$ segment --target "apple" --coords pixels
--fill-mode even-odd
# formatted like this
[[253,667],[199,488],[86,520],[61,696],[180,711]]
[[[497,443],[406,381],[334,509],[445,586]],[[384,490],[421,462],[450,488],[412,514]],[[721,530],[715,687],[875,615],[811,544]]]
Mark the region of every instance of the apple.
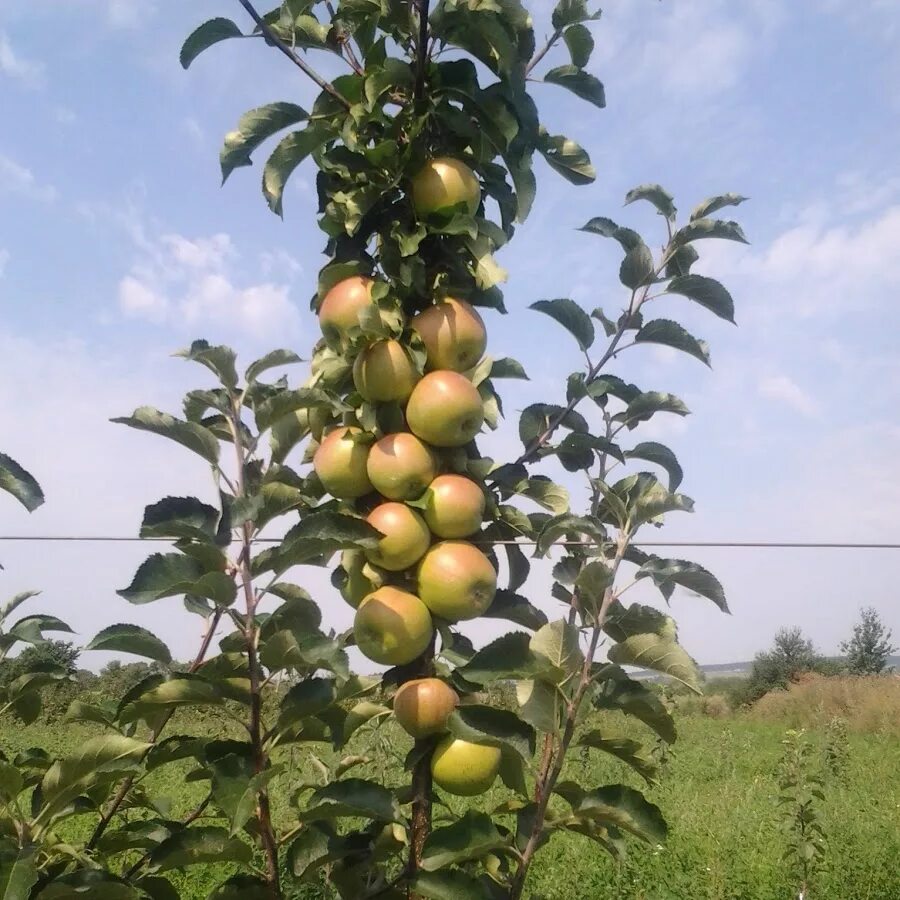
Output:
[[344,344],[349,332],[360,327],[359,315],[367,307],[373,304],[371,293],[374,280],[365,276],[353,275],[340,281],[330,288],[320,304],[318,314],[321,329],[328,345],[339,348]]
[[414,738],[423,738],[446,730],[447,720],[458,704],[459,698],[456,692],[444,682],[437,678],[423,678],[404,683],[395,694],[393,704],[394,715],[401,727]]
[[411,662],[427,648],[432,638],[433,630],[430,614],[420,599],[413,594],[391,586],[383,586],[364,598],[355,615],[353,629],[356,642],[361,652],[370,660],[385,665],[401,665]]
[[[485,496],[480,486],[470,479],[456,474],[445,474],[437,477],[430,484],[426,495],[423,516],[430,530],[439,537],[449,539],[468,537],[480,529],[485,509]],[[372,449],[369,459],[369,479],[375,484],[371,474]]]
[[397,340],[385,340],[373,343],[358,355],[353,366],[353,379],[356,389],[365,400],[372,402],[406,401],[420,377],[409,355]]
[[354,427],[340,427],[327,434],[316,451],[313,460],[314,469],[326,490],[335,497],[342,499],[351,499],[358,498],[372,491],[372,485],[368,477],[366,464],[370,448],[369,444],[358,439],[365,436],[361,429]]
[[348,604],[354,608],[358,608],[363,598],[384,585],[385,575],[367,561],[364,552],[360,550],[344,550],[341,556],[341,567],[344,571],[346,577],[340,588],[341,595]]
[[497,586],[497,573],[487,556],[470,543],[459,541],[443,541],[430,548],[422,559],[418,569],[418,590],[419,596],[432,613],[452,622],[476,618],[485,612],[493,600]]
[[430,369],[446,369],[463,372],[474,367],[485,352],[487,340],[486,330],[481,316],[470,304],[462,300],[448,298],[425,309],[412,319],[411,326],[421,338],[426,348],[427,364]]
[[406,410],[407,422],[412,432],[424,441],[438,447],[460,447],[470,442],[481,429],[484,419],[482,400],[478,391],[469,380],[457,372],[446,370],[438,370],[425,375],[412,391]]
[[445,157],[431,159],[412,179],[412,196],[414,208],[419,216],[427,217],[434,214],[443,215],[452,215],[462,204],[465,212],[472,216],[478,211],[481,195],[481,186],[472,169],[459,160]]
[[410,433],[402,432],[384,436],[371,447],[367,463],[368,476],[375,489],[385,497],[392,500],[410,500],[420,497],[435,477],[437,469],[437,461],[431,449]]
[[378,505],[365,520],[384,535],[375,549],[366,551],[367,558],[372,564],[393,572],[400,571],[411,567],[424,555],[431,541],[431,535],[423,519],[408,506],[397,502],[389,502]]
[[438,743],[431,760],[431,770],[434,781],[438,786],[449,793],[461,796],[474,796],[486,792],[492,785],[498,774],[502,757],[501,750],[495,747],[467,742],[448,735]]

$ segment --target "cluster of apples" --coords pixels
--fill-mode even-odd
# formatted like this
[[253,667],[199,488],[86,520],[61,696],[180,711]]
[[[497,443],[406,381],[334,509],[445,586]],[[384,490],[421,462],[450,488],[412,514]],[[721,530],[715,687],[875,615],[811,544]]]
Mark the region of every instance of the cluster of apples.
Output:
[[[431,304],[404,324],[420,339],[426,354],[425,373],[420,372],[403,342],[394,338],[376,339],[359,348],[362,320],[378,313],[372,294],[375,279],[353,275],[330,288],[319,306],[319,322],[327,344],[356,353],[351,373],[356,391],[368,403],[396,403],[403,410],[406,429],[376,437],[353,425],[338,426],[323,436],[312,463],[325,489],[336,498],[359,502],[369,521],[383,536],[373,550],[345,552],[341,562],[345,573],[342,594],[356,609],[353,632],[360,651],[374,662],[393,666],[411,663],[432,644],[435,618],[452,623],[479,617],[489,608],[497,588],[497,574],[488,557],[469,540],[481,529],[486,500],[481,485],[461,474],[442,472],[441,450],[464,447],[480,432],[484,421],[482,398],[466,373],[478,364],[486,349],[486,331],[479,313],[466,301],[448,297]],[[456,159],[432,159],[413,180],[412,203],[420,218],[465,209],[473,216],[480,204],[480,185],[472,170]],[[496,748],[464,742],[447,735],[438,743],[431,762],[434,781],[449,792],[470,796],[488,790],[499,771],[501,752]],[[439,678],[422,678],[404,683],[395,695],[394,713],[401,726],[416,739],[441,734],[460,699],[453,689]]]

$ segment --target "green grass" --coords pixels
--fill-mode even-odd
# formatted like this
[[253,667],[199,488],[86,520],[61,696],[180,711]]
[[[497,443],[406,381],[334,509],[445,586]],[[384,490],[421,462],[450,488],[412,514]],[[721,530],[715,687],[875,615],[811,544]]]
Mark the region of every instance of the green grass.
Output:
[[[782,727],[741,717],[714,720],[693,716],[679,717],[680,739],[657,787],[646,789],[650,799],[661,807],[671,827],[665,848],[652,848],[632,841],[627,861],[619,866],[594,843],[575,835],[555,838],[538,856],[529,881],[530,893],[547,900],[782,900],[796,896],[795,884],[782,857],[774,775],[781,750]],[[900,897],[900,739],[889,735],[851,734],[848,767],[840,783],[828,782],[823,814],[829,841],[825,867],[814,882],[810,900],[895,900]],[[52,752],[69,752],[96,730],[80,726],[37,726],[0,729],[0,748],[7,753],[30,746],[43,746]],[[640,779],[614,760],[591,750],[587,756],[579,749],[573,752],[563,777],[577,779],[587,788],[620,781],[640,788]],[[203,786],[183,783],[187,765],[173,765],[153,774],[146,785],[154,798],[170,797],[173,817],[188,811],[202,796]],[[294,784],[317,777],[305,749],[296,750],[291,776],[273,785],[277,818],[286,825],[293,819],[287,802]],[[184,900],[201,900],[229,872],[222,868],[190,871],[178,881]],[[89,826],[76,818],[65,825],[65,836],[75,838]],[[507,796],[501,787],[483,798],[487,809]],[[399,736],[391,734],[391,743],[401,756],[407,747]],[[329,897],[310,886],[297,897]],[[378,777],[371,765],[352,773]],[[315,751],[327,762],[332,758],[322,744]],[[824,746],[824,734],[813,731],[810,738]]]

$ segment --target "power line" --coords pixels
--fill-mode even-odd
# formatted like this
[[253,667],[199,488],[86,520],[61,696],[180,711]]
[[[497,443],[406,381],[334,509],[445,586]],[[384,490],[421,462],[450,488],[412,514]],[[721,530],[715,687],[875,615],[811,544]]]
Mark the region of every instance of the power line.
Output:
[[[647,547],[745,549],[850,549],[900,550],[900,543],[854,542],[755,541],[636,541],[634,545]],[[0,535],[0,542],[81,542],[104,543],[143,543],[149,541],[173,543],[176,539],[161,537],[142,538],[138,537],[99,535]],[[472,542],[494,545],[509,545],[514,544],[530,546],[536,545],[536,541],[498,540],[500,541]],[[256,538],[252,543],[269,544],[280,543],[281,538]],[[558,542],[564,545],[579,545],[586,542]]]

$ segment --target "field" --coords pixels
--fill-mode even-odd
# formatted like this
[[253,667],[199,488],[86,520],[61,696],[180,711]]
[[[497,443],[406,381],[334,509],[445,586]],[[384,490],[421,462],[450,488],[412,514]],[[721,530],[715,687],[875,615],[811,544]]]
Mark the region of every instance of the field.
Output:
[[[679,740],[664,767],[660,784],[649,791],[649,797],[662,808],[672,828],[666,848],[650,848],[633,841],[627,861],[618,866],[595,844],[576,835],[556,839],[542,851],[529,883],[532,897],[547,900],[783,900],[796,896],[796,884],[782,858],[783,846],[774,779],[786,723],[765,721],[758,716],[730,715],[720,718],[679,714]],[[900,896],[900,741],[896,732],[864,733],[850,731],[848,759],[842,777],[827,780],[823,813],[828,839],[826,862],[813,887],[809,900],[897,900]],[[72,748],[94,731],[83,726],[39,725],[15,729],[2,722],[0,748],[7,752],[38,745],[57,752]],[[606,756],[575,750],[565,777],[575,777],[588,787],[616,781],[638,785],[637,776]],[[173,817],[188,810],[201,797],[200,786],[183,784],[184,769],[171,766],[147,785],[154,796],[171,798]],[[228,870],[189,871],[179,882],[184,900],[202,900]],[[303,751],[297,751],[291,781],[316,780],[314,765]],[[288,817],[289,784],[275,784],[277,816]],[[385,743],[404,753],[405,745],[389,721],[380,729]],[[294,895],[299,899],[331,897],[317,885],[304,886]],[[813,728],[808,734],[819,749],[815,759],[823,758],[825,730]],[[485,799],[486,808],[505,799],[505,790],[495,788]],[[73,819],[66,828],[85,828]],[[360,739],[371,747],[371,736]],[[329,762],[327,750],[320,757]]]

